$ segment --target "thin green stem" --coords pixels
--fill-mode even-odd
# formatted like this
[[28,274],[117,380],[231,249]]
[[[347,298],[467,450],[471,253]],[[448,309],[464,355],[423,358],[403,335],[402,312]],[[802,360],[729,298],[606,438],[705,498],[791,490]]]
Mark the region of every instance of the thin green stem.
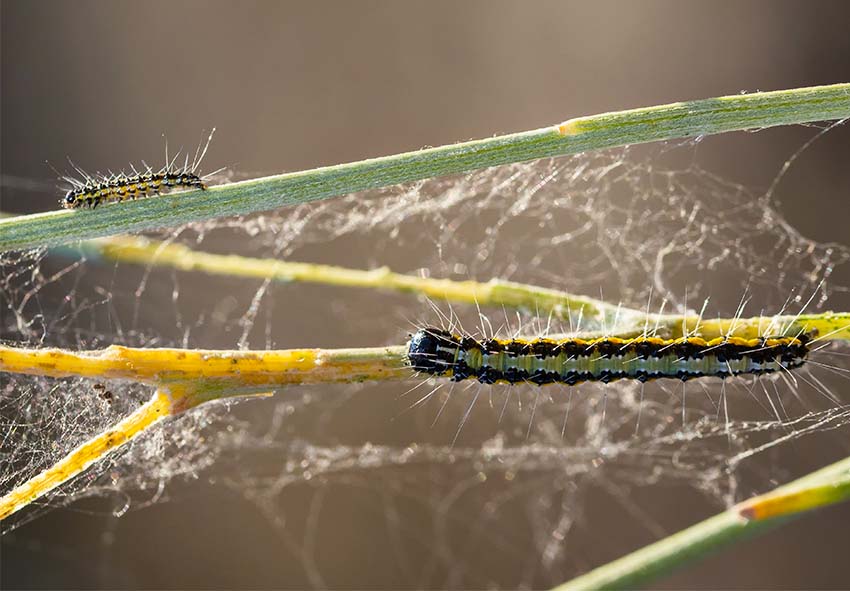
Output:
[[452,280],[395,273],[386,267],[365,270],[326,265],[279,260],[274,258],[255,258],[236,255],[220,255],[192,249],[183,244],[153,240],[144,237],[118,236],[102,239],[85,241],[74,247],[58,247],[52,251],[74,256],[83,253],[92,260],[105,260],[174,268],[186,271],[196,271],[216,275],[262,279],[270,279],[281,282],[309,282],[330,285],[390,290],[419,294],[441,301],[458,302],[486,307],[504,307],[538,311],[561,319],[580,318],[616,329],[622,323],[631,328],[646,317],[644,312],[606,303],[589,297],[571,294],[547,288],[494,279],[484,282],[469,280]]
[[729,96],[582,117],[540,129],[346,164],[216,186],[204,191],[190,191],[88,210],[64,210],[0,220],[0,252],[60,245],[80,240],[269,210],[358,191],[511,163],[627,145],[782,125],[850,118],[850,84],[845,84]]
[[119,236],[82,242],[77,248],[59,247],[54,251],[77,255],[81,252],[92,259],[171,267],[185,271],[197,271],[211,274],[291,282],[299,281],[342,286],[392,290],[420,294],[441,301],[475,304],[480,307],[512,308],[533,311],[544,317],[548,315],[580,325],[580,320],[605,327],[608,336],[631,337],[641,336],[648,329],[663,338],[685,338],[694,334],[709,339],[730,336],[752,339],[764,336],[808,334],[831,340],[850,340],[850,314],[829,312],[814,314],[763,316],[748,318],[704,318],[700,316],[658,315],[544,287],[494,279],[484,282],[469,280],[457,281],[432,277],[421,277],[396,273],[385,267],[369,270],[230,255],[221,255],[194,250],[182,244],[152,240],[144,237]]
[[850,457],[840,461],[778,488],[771,492],[740,504],[693,526],[605,565],[560,586],[552,591],[575,591],[607,589],[632,589],[647,585],[669,573],[722,548],[767,531],[798,517],[807,511],[850,499]]

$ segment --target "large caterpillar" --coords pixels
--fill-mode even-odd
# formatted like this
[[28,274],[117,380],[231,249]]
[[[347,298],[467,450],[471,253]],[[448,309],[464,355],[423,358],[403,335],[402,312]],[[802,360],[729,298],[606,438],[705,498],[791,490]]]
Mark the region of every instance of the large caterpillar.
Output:
[[662,378],[675,378],[683,381],[706,376],[727,377],[745,374],[755,375],[793,369],[803,365],[809,353],[809,342],[814,335],[783,336],[748,339],[725,337],[707,340],[697,337],[670,340],[655,337],[579,339],[477,339],[436,328],[424,328],[414,334],[408,346],[408,360],[412,368],[424,373],[457,381],[476,379],[483,384],[504,383],[562,384],[573,385],[587,381],[608,382],[621,379],[634,379],[641,382]]
[[65,176],[61,178],[73,186],[59,203],[64,207],[70,209],[83,207],[96,208],[99,204],[140,198],[172,192],[177,190],[200,189],[204,191],[207,187],[205,181],[212,174],[201,177],[198,173],[199,167],[207,151],[215,129],[213,129],[205,144],[200,144],[191,163],[188,159],[188,153],[183,166],[175,165],[179,153],[170,160],[166,149],[166,163],[160,170],[154,170],[145,164],[145,169],[141,173],[131,165],[132,175],[124,172],[113,174],[92,176],[75,166],[75,170],[81,175],[81,179]]

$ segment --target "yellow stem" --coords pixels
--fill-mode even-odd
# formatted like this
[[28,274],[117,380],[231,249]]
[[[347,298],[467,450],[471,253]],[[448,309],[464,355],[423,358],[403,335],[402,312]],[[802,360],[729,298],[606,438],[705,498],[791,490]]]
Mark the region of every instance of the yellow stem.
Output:
[[0,520],[4,519],[82,472],[91,465],[125,444],[172,412],[171,397],[157,390],[150,400],[113,427],[95,436],[72,451],[52,466],[14,489],[0,499]]
[[850,314],[832,312],[794,316],[713,319],[691,316],[647,314],[643,311],[610,304],[591,298],[542,287],[493,279],[487,282],[451,280],[400,274],[383,267],[367,271],[334,266],[255,258],[233,255],[220,255],[193,250],[184,245],[152,240],[143,237],[117,236],[83,243],[84,251],[110,260],[169,267],[187,271],[198,271],[210,274],[282,281],[299,281],[341,286],[386,289],[421,294],[434,299],[476,304],[482,307],[503,307],[529,310],[563,319],[581,317],[585,320],[608,327],[612,335],[625,336],[640,334],[645,326],[659,329],[659,336],[678,339],[687,333],[697,334],[709,340],[727,335],[749,339],[765,335],[808,333],[813,331],[832,340],[850,340]]
[[52,377],[95,377],[103,379],[126,379],[167,388],[172,383],[191,383],[199,381],[224,387],[251,388],[271,388],[288,385],[327,382],[345,382],[403,378],[411,376],[411,369],[405,364],[405,346],[374,348],[346,349],[299,349],[272,351],[198,350],[159,348],[133,348],[114,345],[98,351],[77,352],[51,348],[29,349],[0,346],[0,371]]
[[[726,336],[733,336],[748,339],[757,338],[761,336],[773,336],[782,335],[791,336],[815,332],[818,338],[825,340],[850,340],[850,313],[825,312],[818,314],[811,314],[755,317],[749,318],[700,318],[696,316],[657,316],[660,332],[670,338],[680,338],[685,332],[696,333],[703,338],[708,339]],[[650,319],[651,329],[656,319]]]
[[401,274],[384,267],[366,271],[327,265],[294,262],[230,255],[221,255],[194,250],[184,245],[131,236],[117,236],[83,243],[84,251],[110,260],[145,265],[153,265],[226,276],[266,279],[283,282],[296,281],[350,287],[373,288],[420,294],[434,299],[496,307],[522,308],[528,310],[537,310],[563,319],[580,314],[586,319],[609,325],[617,317],[621,322],[643,313],[602,302],[592,298],[569,294],[556,290],[495,279],[485,282],[469,280],[459,281]]
[[[392,347],[326,350],[322,349],[302,349],[271,351],[152,349],[111,346],[100,351],[78,352],[55,349],[21,349],[0,345],[0,371],[50,377],[89,377],[103,379],[124,379],[153,385],[157,388],[152,400],[112,428],[98,435],[72,452],[53,466],[10,492],[0,500],[0,520],[20,509],[80,473],[97,460],[129,441],[164,416],[172,415],[210,400],[236,396],[266,394],[271,389],[297,384],[403,379],[414,375],[406,359],[406,345]],[[814,331],[826,339],[850,339],[850,314],[825,314],[812,315],[703,320],[694,317],[658,316],[658,325],[667,338],[675,338],[698,329],[703,338],[709,339],[726,336],[749,339],[764,335],[808,333]],[[635,327],[634,331],[639,334],[643,329]]]
[[0,371],[50,377],[78,376],[105,379],[126,379],[155,385],[157,389],[150,401],[121,422],[77,448],[51,467],[18,487],[0,499],[0,519],[7,517],[80,473],[93,463],[126,443],[160,419],[217,398],[268,393],[268,389],[295,384],[397,379],[413,375],[405,360],[405,347],[327,350],[303,349],[276,351],[217,351],[166,349],[146,349],[111,346],[100,351],[76,352],[57,349],[19,349],[0,346]]

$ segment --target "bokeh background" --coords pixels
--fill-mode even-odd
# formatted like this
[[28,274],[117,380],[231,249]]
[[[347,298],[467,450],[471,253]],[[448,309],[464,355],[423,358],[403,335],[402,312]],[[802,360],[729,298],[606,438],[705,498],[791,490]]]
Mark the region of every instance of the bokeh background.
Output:
[[[844,2],[452,2],[190,2],[2,1],[2,106],[2,211],[19,214],[55,208],[55,193],[21,189],[20,178],[51,182],[54,175],[44,162],[63,163],[68,154],[85,167],[121,168],[130,160],[160,158],[163,132],[190,145],[202,129],[219,128],[208,162],[250,175],[292,171],[547,125],[575,116],[695,98],[850,81],[849,6]],[[115,518],[101,512],[56,510],[2,538],[2,588],[166,588],[301,587],[309,584],[297,562],[281,550],[280,538],[253,506],[228,489],[183,482],[170,500]],[[850,583],[850,564],[845,560],[850,507],[835,507],[725,552],[658,583],[669,588],[842,588]],[[804,235],[846,244],[850,149],[846,131],[837,130],[809,148],[776,191],[784,213]],[[706,139],[697,153],[701,167],[757,190],[768,187],[785,161],[814,133],[801,127]],[[325,535],[324,579],[336,587],[391,587],[416,585],[385,565],[389,559],[355,523],[340,541]],[[598,505],[584,565],[589,568],[654,540],[648,530],[624,530]],[[716,511],[717,507],[688,504],[672,490],[664,527],[670,533]],[[846,451],[806,444],[788,451],[792,454],[822,454],[824,464]],[[316,327],[303,326],[289,335],[292,345],[315,337]],[[352,519],[338,503],[336,520]],[[842,215],[817,215],[827,209]]]

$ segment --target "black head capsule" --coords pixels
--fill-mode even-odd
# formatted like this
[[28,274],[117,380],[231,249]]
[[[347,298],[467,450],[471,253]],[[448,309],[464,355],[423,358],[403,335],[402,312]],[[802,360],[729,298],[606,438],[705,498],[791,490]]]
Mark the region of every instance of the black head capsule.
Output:
[[457,352],[460,346],[457,338],[450,333],[441,329],[433,328],[426,328],[418,331],[411,338],[408,351],[408,359],[411,366],[415,370],[435,375],[444,375],[454,367]]
[[66,194],[64,198],[61,202],[64,208],[74,208],[78,206],[77,196],[74,190],[69,190]]

